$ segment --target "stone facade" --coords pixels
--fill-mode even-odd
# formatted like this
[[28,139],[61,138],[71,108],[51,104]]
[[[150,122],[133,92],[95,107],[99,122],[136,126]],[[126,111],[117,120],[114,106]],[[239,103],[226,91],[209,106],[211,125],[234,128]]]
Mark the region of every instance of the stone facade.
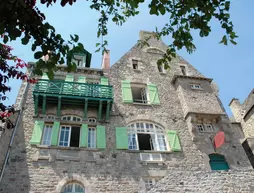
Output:
[[[211,79],[205,77],[192,66],[179,56],[171,62],[170,69],[159,73],[156,61],[161,58],[167,48],[163,42],[153,39],[149,39],[149,47],[140,48],[137,43],[109,69],[98,70],[81,68],[72,74],[76,77],[82,75],[88,79],[99,80],[102,75],[108,77],[109,84],[113,86],[114,94],[114,102],[109,120],[105,121],[104,117],[95,123],[89,123],[87,119],[82,119],[83,124],[106,126],[106,149],[96,148],[68,147],[33,145],[29,142],[32,136],[35,121],[42,120],[49,122],[42,109],[38,109],[38,116],[35,116],[34,108],[33,89],[34,85],[28,85],[26,93],[23,89],[26,83],[22,84],[18,98],[22,98],[23,115],[16,132],[13,145],[0,187],[0,193],[61,193],[65,185],[72,182],[80,183],[88,193],[106,192],[111,193],[142,193],[147,192],[146,181],[151,179],[155,184],[149,192],[232,192],[232,183],[237,183],[237,192],[253,192],[251,185],[252,167],[239,141],[243,137],[237,125],[231,123],[217,97],[217,92],[211,83]],[[166,151],[144,150],[120,150],[116,145],[116,127],[124,127],[137,122],[143,122],[155,124],[162,128],[165,134],[169,131],[176,131],[180,141],[181,151],[173,151],[170,146]],[[160,104],[149,104],[131,103],[127,104],[123,102],[122,81],[127,80],[134,84],[143,85],[153,84],[157,86]],[[224,131],[226,137],[225,144],[220,148],[215,152],[224,156],[229,166],[229,172],[212,172],[209,163],[209,154],[215,153],[211,139],[219,131]],[[57,104],[47,104],[46,115],[52,115],[63,124],[79,125],[80,123],[60,120],[63,115],[70,115],[84,117],[84,107],[78,107],[62,103],[61,116],[56,116]],[[163,161],[141,161],[141,153],[151,153],[161,156]],[[206,132],[201,132],[196,128],[200,124],[208,124],[213,126],[213,130]],[[87,111],[88,117],[97,117],[98,109],[91,107]],[[56,79],[64,79],[66,75],[65,70],[60,70],[56,72]],[[133,59],[138,61],[138,68],[134,70],[132,64]],[[191,84],[200,85],[201,89],[192,89]],[[217,179],[223,183],[216,190]],[[181,65],[186,69],[186,75],[182,74]],[[142,31],[141,38],[150,34]],[[234,179],[241,179],[241,181],[234,181]],[[243,189],[241,185],[247,183]]]

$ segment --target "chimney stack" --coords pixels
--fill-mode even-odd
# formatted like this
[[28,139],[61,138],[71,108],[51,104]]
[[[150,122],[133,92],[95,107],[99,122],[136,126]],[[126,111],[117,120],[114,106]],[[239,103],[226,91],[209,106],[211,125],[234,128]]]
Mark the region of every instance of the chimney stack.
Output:
[[110,67],[110,50],[106,50],[108,51],[104,51],[103,56],[102,65],[101,66],[103,70],[111,68]]

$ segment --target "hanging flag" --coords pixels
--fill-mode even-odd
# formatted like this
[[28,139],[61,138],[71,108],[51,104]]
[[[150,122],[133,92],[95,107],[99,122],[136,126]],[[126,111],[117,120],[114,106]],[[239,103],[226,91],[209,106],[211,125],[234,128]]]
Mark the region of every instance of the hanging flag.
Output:
[[224,144],[225,139],[225,135],[223,131],[221,131],[217,133],[216,134],[214,138],[214,145],[216,149],[220,147]]

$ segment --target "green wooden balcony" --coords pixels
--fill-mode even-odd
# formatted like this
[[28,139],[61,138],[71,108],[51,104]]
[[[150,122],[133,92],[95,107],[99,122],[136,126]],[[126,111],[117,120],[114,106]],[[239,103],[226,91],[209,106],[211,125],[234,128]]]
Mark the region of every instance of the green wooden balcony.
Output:
[[61,106],[64,105],[84,105],[84,118],[86,118],[87,110],[87,106],[98,106],[99,116],[99,120],[102,116],[102,111],[106,111],[106,119],[110,118],[109,117],[109,112],[111,108],[113,101],[113,87],[108,85],[92,84],[75,82],[71,82],[59,80],[48,80],[40,79],[34,87],[33,93],[35,105],[35,115],[38,115],[38,106],[42,106],[42,113],[45,114],[46,112],[46,104],[58,104],[58,110],[57,115],[60,116]]
[[78,97],[76,98],[82,97],[89,98],[95,100],[95,98],[102,99],[102,98],[107,99],[112,99],[113,97],[113,91],[112,86],[95,84],[82,83],[74,82],[70,82],[55,80],[39,80],[35,86],[34,89],[34,93],[45,94],[52,96],[59,96],[59,95],[63,96],[67,96]]

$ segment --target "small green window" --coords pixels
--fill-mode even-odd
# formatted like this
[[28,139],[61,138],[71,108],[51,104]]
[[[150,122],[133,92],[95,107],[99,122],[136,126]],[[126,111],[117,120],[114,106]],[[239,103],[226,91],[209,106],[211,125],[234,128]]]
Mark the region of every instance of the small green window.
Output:
[[209,161],[211,169],[214,170],[229,170],[229,166],[227,162],[226,161],[224,156],[219,154],[211,154],[209,155],[210,161]]

